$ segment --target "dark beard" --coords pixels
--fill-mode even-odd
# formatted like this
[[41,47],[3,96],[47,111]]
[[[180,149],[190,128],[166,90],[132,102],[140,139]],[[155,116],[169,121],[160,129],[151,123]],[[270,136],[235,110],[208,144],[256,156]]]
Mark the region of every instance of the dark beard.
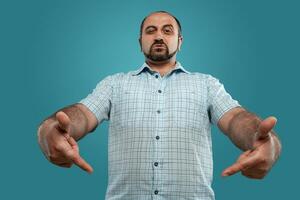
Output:
[[170,59],[176,54],[177,50],[176,50],[172,53],[170,55],[168,49],[165,50],[167,51],[163,54],[156,54],[151,51],[150,52],[149,54],[144,53],[144,54],[149,60],[156,61],[166,61]]
[[[150,49],[150,53],[148,54],[144,53],[144,54],[149,60],[161,62],[162,61],[166,61],[170,59],[176,54],[177,50],[177,48],[174,52],[170,53],[169,52],[168,46],[163,43],[164,42],[158,41],[154,43],[153,43]],[[156,44],[164,44],[165,48],[164,51],[166,52],[163,54],[156,54],[153,47]]]

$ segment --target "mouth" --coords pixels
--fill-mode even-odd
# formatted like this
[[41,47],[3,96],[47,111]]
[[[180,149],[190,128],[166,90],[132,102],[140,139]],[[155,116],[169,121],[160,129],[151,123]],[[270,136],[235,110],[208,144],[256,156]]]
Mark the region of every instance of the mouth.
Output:
[[153,48],[166,48],[164,44],[155,44],[154,43]]
[[156,44],[152,46],[152,49],[155,51],[160,52],[166,50],[166,46],[163,44]]

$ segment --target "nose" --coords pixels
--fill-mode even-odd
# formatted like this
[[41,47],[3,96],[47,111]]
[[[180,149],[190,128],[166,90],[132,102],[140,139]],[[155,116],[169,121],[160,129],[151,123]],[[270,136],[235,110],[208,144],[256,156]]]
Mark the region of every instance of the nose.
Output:
[[164,43],[163,39],[161,38],[155,38],[154,41],[154,43],[160,44]]
[[161,32],[157,31],[155,35],[155,40],[163,40],[163,37]]

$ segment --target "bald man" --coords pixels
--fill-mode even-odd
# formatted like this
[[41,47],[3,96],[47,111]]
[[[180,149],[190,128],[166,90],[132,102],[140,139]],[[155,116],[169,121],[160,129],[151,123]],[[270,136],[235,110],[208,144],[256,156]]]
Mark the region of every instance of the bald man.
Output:
[[138,70],[125,73],[118,73],[107,77],[100,81],[93,92],[76,104],[61,109],[43,121],[38,130],[39,143],[43,153],[50,162],[62,167],[70,167],[74,164],[86,171],[91,173],[94,169],[80,156],[77,141],[96,128],[103,120],[109,120],[108,168],[109,179],[106,196],[106,200],[131,200],[170,199],[211,200],[215,198],[211,186],[213,170],[211,135],[211,125],[216,124],[230,139],[243,152],[236,162],[223,171],[222,176],[230,176],[238,172],[249,178],[258,179],[264,178],[280,155],[281,144],[273,129],[276,123],[276,117],[269,117],[263,120],[245,109],[227,93],[222,84],[215,78],[210,75],[187,71],[176,59],[176,54],[180,49],[183,41],[180,22],[170,13],[163,11],[156,11],[145,17],[141,24],[139,41],[141,50],[145,56],[145,62]]

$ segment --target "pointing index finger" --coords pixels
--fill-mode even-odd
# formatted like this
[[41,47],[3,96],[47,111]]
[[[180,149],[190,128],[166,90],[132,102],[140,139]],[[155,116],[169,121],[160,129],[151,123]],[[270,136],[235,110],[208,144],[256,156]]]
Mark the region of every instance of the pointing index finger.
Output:
[[77,144],[73,137],[69,137],[71,136],[67,137],[67,139],[72,148],[76,151],[75,155],[71,158],[74,164],[75,164],[82,169],[88,172],[88,173],[92,173],[93,172],[93,168],[81,157],[79,153],[79,149]]
[[75,164],[82,169],[88,172],[88,173],[92,173],[93,171],[93,169],[78,153],[77,156],[75,156],[72,160],[74,164]]
[[226,169],[222,172],[222,176],[230,176],[243,170],[245,170],[252,167],[257,163],[260,161],[255,157],[257,156],[249,156],[251,157],[246,157],[240,160],[239,160],[235,163]]

